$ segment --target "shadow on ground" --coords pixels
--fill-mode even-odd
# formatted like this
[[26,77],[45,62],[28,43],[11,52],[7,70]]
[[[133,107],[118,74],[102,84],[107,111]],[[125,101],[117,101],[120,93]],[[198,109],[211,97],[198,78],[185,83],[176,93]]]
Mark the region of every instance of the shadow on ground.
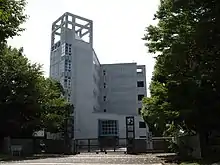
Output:
[[188,164],[191,165],[189,164],[198,165],[196,164],[201,165],[211,165],[217,163],[219,164],[220,160],[220,155],[216,156],[213,156],[205,159],[199,160],[182,158],[179,156],[174,154],[172,155],[160,155],[156,157],[160,158],[164,163],[171,164],[179,164],[186,165]]
[[20,157],[16,156],[10,156],[6,155],[4,156],[0,156],[0,161],[10,162],[11,161],[29,160],[39,159],[54,158],[58,158],[67,157],[70,155],[58,154],[38,154],[40,155],[24,156],[26,157],[18,156]]

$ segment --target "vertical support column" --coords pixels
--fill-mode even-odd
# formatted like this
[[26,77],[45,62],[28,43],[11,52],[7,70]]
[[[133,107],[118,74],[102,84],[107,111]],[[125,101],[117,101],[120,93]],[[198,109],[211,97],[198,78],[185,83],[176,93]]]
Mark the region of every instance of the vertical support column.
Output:
[[88,152],[90,152],[90,139],[88,139]]
[[51,49],[54,44],[55,36],[54,28],[55,30],[55,25],[53,23],[52,27],[51,38],[51,47],[50,47]]
[[[75,16],[72,15],[72,29],[75,34],[76,28],[76,24],[75,26],[76,21],[75,18],[76,20]],[[74,38],[75,40],[75,36],[74,34]]]
[[130,154],[134,153],[134,147],[135,131],[134,116],[130,116],[126,117],[126,133],[127,149],[127,153]]
[[91,45],[92,49],[93,47],[93,23],[94,22],[90,21],[90,26],[89,33],[90,33],[89,37],[89,41]]

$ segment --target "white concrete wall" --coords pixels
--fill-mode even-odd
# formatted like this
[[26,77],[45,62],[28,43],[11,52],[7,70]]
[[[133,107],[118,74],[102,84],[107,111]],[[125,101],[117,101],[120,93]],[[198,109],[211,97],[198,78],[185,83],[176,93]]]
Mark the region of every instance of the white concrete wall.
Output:
[[[81,131],[81,138],[97,138],[98,136],[98,123],[99,119],[104,120],[102,119],[109,120],[117,120],[119,125],[119,138],[126,138],[126,115],[120,115],[108,113],[93,113],[89,115],[85,115],[85,118],[88,120],[83,120],[81,123],[83,128],[87,128],[82,130]],[[147,126],[147,128],[139,128],[139,121],[143,121],[143,119],[139,116],[135,116],[135,137],[138,138],[141,136],[146,136],[146,132],[150,131],[149,130]]]
[[[106,109],[106,112],[112,113],[123,114],[131,115],[135,115],[137,114],[136,107],[136,76],[136,63],[129,63],[125,64],[108,64],[102,65],[102,70],[106,70],[106,74],[105,76],[103,75],[102,85],[102,97],[106,96],[106,101],[102,100],[102,109]],[[106,83],[106,88],[103,88],[103,83]]]
[[[137,94],[144,94],[146,97],[146,81],[145,66],[137,66],[136,63],[116,64],[110,64],[100,65],[100,64],[91,44],[83,41],[77,36],[73,30],[67,29],[62,32],[60,42],[65,43],[72,44],[72,55],[67,58],[71,58],[71,90],[70,88],[71,98],[70,102],[75,105],[74,118],[74,132],[75,138],[98,138],[98,120],[101,119],[118,120],[119,124],[119,134],[120,138],[125,138],[125,116],[134,115],[135,119],[136,137],[146,136],[146,128],[139,128],[139,121],[143,121],[138,114],[137,108],[141,107],[141,102],[137,102]],[[51,52],[51,59],[50,76],[60,81],[61,81],[60,69],[63,65],[61,58],[61,47],[54,52]],[[141,88],[137,89],[137,80],[145,80],[145,88]],[[144,70],[142,75],[136,72],[137,68],[143,68]],[[103,69],[106,70],[106,76],[103,77]],[[106,96],[106,101],[103,103],[103,96]],[[106,88],[104,88],[104,78],[106,83]],[[102,112],[104,113],[93,113],[95,112]],[[103,112],[105,108],[107,112]]]
[[75,41],[73,45],[73,72],[72,76],[73,84],[72,89],[73,93],[72,102],[73,103],[75,107],[75,111],[74,115],[75,119],[75,133],[76,138],[82,138],[81,131],[87,131],[88,128],[84,124],[85,121],[90,122],[87,117],[89,117],[87,115],[91,114],[93,111],[94,102],[93,93],[94,86],[93,79],[93,69],[92,71],[93,65],[93,51],[89,44],[86,43],[82,41],[76,40]]

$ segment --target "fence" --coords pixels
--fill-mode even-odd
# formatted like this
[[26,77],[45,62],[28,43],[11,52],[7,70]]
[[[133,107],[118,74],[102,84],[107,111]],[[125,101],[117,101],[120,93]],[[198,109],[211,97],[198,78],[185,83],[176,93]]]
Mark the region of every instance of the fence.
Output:
[[[65,141],[66,140],[38,139],[14,139],[6,140],[5,143],[5,153],[11,153],[11,149],[13,145],[14,146],[18,147],[23,149],[22,150],[21,154],[24,155],[38,154],[43,152],[49,154],[63,154],[71,151],[70,150],[70,149]],[[103,138],[85,139],[77,139],[72,141],[72,153],[89,152],[98,152],[102,151],[109,152],[126,152],[127,150],[127,139],[125,138],[107,137],[101,137]],[[160,153],[169,152],[169,147],[170,141],[174,138],[168,137],[153,137],[152,140],[153,146],[153,150],[150,146],[151,149],[149,151],[149,147],[146,139],[135,139],[134,142],[134,146],[133,150],[138,153],[148,152],[149,153],[153,152]]]
[[152,137],[153,148],[152,152],[157,153],[165,153],[170,152],[169,147],[171,141],[175,139],[172,137]]
[[119,152],[117,151],[125,152],[126,144],[127,144],[126,139],[127,138],[99,138],[100,139],[96,138],[92,139],[76,139],[75,142],[76,152],[89,152],[110,151]]
[[21,150],[19,154],[19,155],[24,156],[43,153],[52,154],[62,154],[67,152],[67,146],[64,140],[59,140],[41,139],[40,138],[34,139],[12,139],[8,138],[4,140],[4,151],[2,151],[6,154],[10,154],[13,152],[14,148],[20,148]]

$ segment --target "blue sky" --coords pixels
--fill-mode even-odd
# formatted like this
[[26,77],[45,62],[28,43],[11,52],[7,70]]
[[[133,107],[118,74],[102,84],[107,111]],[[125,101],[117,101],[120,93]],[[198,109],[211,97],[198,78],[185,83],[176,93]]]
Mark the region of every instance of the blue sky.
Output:
[[141,40],[145,32],[145,27],[151,24],[155,24],[153,17],[159,5],[159,0],[28,0],[28,4],[25,12],[29,15],[28,21],[22,26],[27,29],[19,36],[9,40],[9,44],[16,47],[24,47],[24,51],[27,57],[33,62],[37,62],[43,65],[43,69],[46,76],[49,75],[50,42],[51,24],[54,21],[65,12],[69,12],[93,20],[94,32],[94,48],[101,63],[132,62],[136,62],[139,64],[146,65],[147,77],[148,86],[150,81],[155,61],[152,56],[152,55],[147,52],[147,49],[144,45],[144,41]]

